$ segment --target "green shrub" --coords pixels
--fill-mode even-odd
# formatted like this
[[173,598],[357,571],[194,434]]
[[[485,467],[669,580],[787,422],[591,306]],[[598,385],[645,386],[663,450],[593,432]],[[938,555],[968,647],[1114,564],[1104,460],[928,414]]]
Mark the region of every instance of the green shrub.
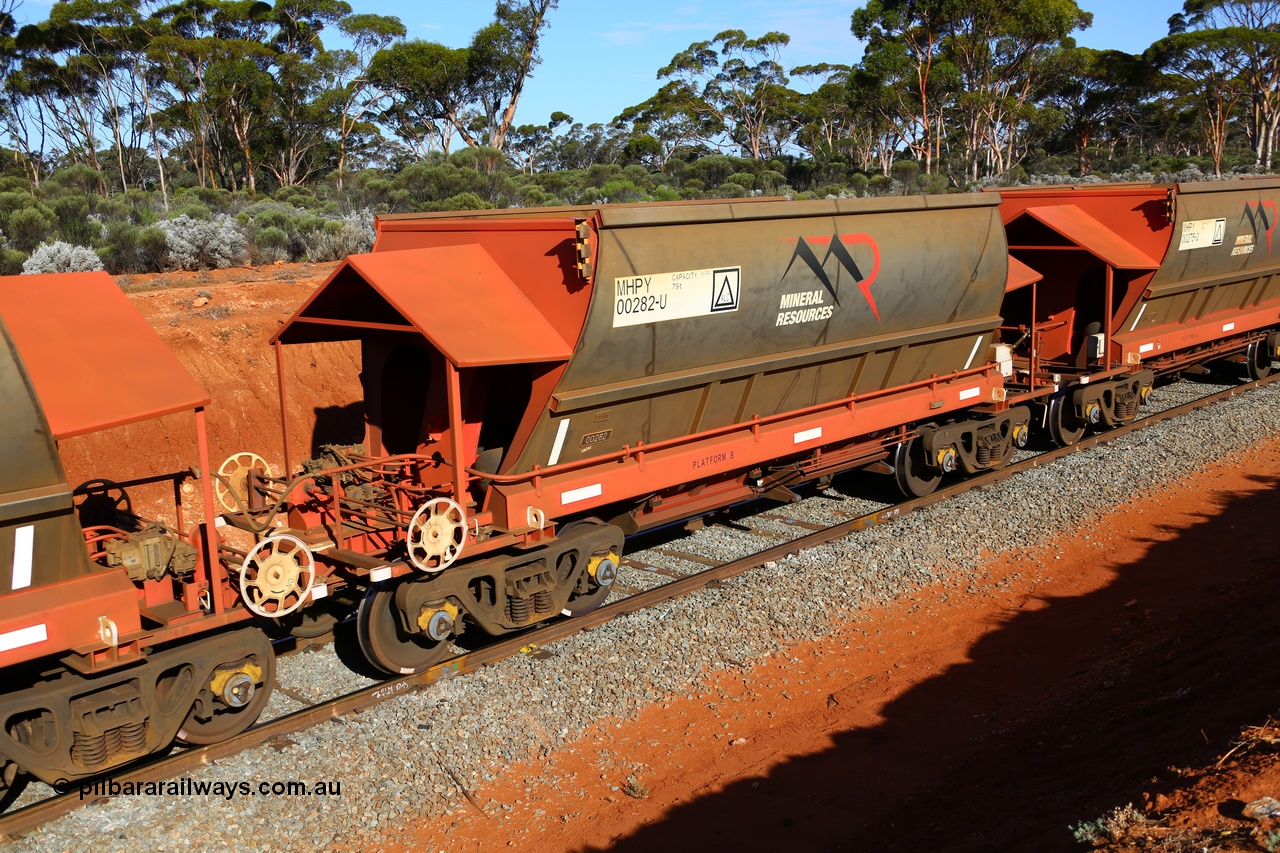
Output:
[[99,222],[89,220],[90,204],[86,197],[69,194],[56,197],[52,202],[51,207],[57,222],[57,229],[63,240],[74,245],[90,246],[94,239],[101,236],[101,227]]
[[488,202],[471,192],[463,192],[445,199],[428,209],[438,211],[465,210],[476,210],[493,209],[494,205]]
[[27,253],[11,249],[0,250],[0,275],[8,276],[19,275],[22,271],[22,265],[28,258]]
[[29,207],[13,211],[4,225],[4,232],[7,237],[10,248],[29,253],[44,242],[51,234],[54,224],[53,218],[45,214],[40,208]]
[[250,245],[250,254],[254,263],[265,264],[289,260],[290,235],[280,227],[274,226],[269,226],[260,229],[255,233]]
[[171,219],[175,219],[179,216],[185,216],[189,219],[193,220],[210,221],[212,217],[212,212],[209,207],[202,203],[197,201],[186,201],[181,206],[174,209]]
[[99,252],[107,270],[114,275],[151,272],[156,272],[165,268],[167,261],[167,245],[165,232],[156,227],[140,227],[128,221],[113,221],[106,224],[103,231],[104,246]]

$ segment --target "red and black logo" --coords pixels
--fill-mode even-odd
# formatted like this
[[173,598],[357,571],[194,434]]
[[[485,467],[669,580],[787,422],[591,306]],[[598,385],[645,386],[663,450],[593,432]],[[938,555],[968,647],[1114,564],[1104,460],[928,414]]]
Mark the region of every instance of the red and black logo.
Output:
[[[1271,253],[1272,235],[1277,223],[1277,207],[1276,202],[1269,200],[1254,202],[1244,202],[1245,208],[1245,215],[1249,220],[1255,232],[1261,228],[1265,230],[1269,255]],[[1270,212],[1269,217],[1267,212],[1268,208]]]
[[[836,285],[826,271],[825,264],[834,256],[840,267],[852,276],[877,321],[881,321],[871,288],[877,277],[880,265],[880,255],[877,243],[870,235],[863,233],[801,237],[786,240],[797,244],[783,277],[787,274],[798,259],[804,262],[830,294],[836,305],[840,304]],[[870,251],[871,264],[870,273],[864,273],[862,267],[854,257],[854,253],[860,246]],[[819,251],[814,247],[822,247],[822,255],[819,259]]]

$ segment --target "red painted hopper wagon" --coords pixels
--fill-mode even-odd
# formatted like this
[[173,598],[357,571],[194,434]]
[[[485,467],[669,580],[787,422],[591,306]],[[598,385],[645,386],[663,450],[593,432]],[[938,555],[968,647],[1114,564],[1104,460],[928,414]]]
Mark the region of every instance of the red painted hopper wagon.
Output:
[[1199,367],[1204,362],[1230,360],[1242,365],[1250,379],[1268,375],[1280,341],[1280,256],[1272,255],[1280,180],[1268,179],[1177,185],[1087,185],[1002,191],[1001,213],[1008,236],[1011,264],[1028,272],[1012,278],[1002,311],[1005,320],[993,355],[1007,376],[1010,400],[1035,400],[1039,418],[1059,444],[1073,444],[1089,428],[1129,422],[1157,376]]
[[603,602],[616,575],[624,535],[763,495],[787,498],[799,483],[880,462],[910,491],[936,486],[936,470],[977,470],[1001,465],[1026,438],[1029,410],[1004,405],[1003,376],[985,361],[1009,282],[1004,237],[995,197],[979,195],[873,200],[648,205],[382,217],[374,252],[348,258],[275,336],[278,356],[290,344],[355,340],[361,346],[366,428],[362,447],[334,449],[290,480],[250,466],[228,521],[258,534],[280,536],[271,519],[287,513],[289,534],[304,543],[324,591],[368,587],[359,612],[359,637],[371,662],[392,673],[416,672],[439,660],[466,625],[499,635],[560,614],[581,613]]
[[[215,550],[205,544],[216,540],[209,478],[197,474],[208,470],[204,415],[208,397],[104,272],[0,278],[0,427],[6,440],[0,458],[0,663],[6,678],[0,705],[0,779],[7,788],[21,769],[49,783],[85,778],[169,746],[177,736],[196,743],[213,742],[244,729],[257,717],[269,694],[274,662],[271,645],[259,629],[231,627],[250,617]],[[56,442],[184,412],[194,413],[188,451],[199,468],[124,482],[93,480],[72,490],[63,471]],[[128,490],[158,486],[173,498],[162,522],[137,514]],[[182,503],[193,476],[204,490],[204,511],[193,519]],[[113,432],[118,441],[128,441],[128,432]]]

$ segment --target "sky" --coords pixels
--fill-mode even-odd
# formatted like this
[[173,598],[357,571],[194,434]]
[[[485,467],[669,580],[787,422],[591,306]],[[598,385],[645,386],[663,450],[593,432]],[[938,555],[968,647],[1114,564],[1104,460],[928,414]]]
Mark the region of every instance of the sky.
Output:
[[[725,29],[742,29],[750,38],[778,30],[792,37],[781,58],[786,68],[822,62],[852,64],[861,56],[862,46],[850,33],[850,16],[863,0],[637,0],[560,0],[541,42],[542,63],[525,86],[515,124],[545,124],[553,111],[563,111],[584,124],[607,123],[629,106],[644,101],[659,89],[656,71],[693,42],[710,39]],[[354,11],[398,16],[408,29],[408,37],[439,42],[452,47],[466,46],[474,32],[493,19],[492,0],[348,0]],[[1167,33],[1167,19],[1182,8],[1181,0],[1077,0],[1081,8],[1094,14],[1093,27],[1074,34],[1079,45],[1138,53]],[[22,23],[45,19],[52,0],[24,0],[17,14]],[[796,79],[791,85],[802,90],[805,83]],[[330,36],[328,46],[342,46]]]

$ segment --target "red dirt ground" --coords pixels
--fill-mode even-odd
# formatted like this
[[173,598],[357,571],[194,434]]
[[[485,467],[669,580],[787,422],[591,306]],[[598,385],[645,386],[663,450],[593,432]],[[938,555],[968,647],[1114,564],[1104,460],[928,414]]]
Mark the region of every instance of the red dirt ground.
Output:
[[[605,721],[566,749],[512,768],[477,792],[452,814],[387,840],[406,849],[481,850],[1083,850],[1067,827],[1112,815],[1113,850],[1262,850],[1280,820],[1243,821],[1240,807],[1261,796],[1280,796],[1280,771],[1265,729],[1229,755],[1246,726],[1262,726],[1280,706],[1280,687],[1271,655],[1280,652],[1273,614],[1280,595],[1272,494],[1280,475],[1280,442],[1270,442],[1243,459],[1171,487],[1146,504],[1121,508],[1055,549],[983,567],[989,579],[978,595],[932,588],[864,614],[829,641],[719,676],[708,694],[651,707],[633,721]],[[122,283],[136,305],[214,398],[209,413],[213,465],[235,450],[254,449],[276,466],[282,462],[274,358],[266,342],[333,265],[294,265],[133,278]],[[286,350],[294,465],[320,443],[359,440],[358,351],[345,344]],[[63,443],[71,482],[104,476],[119,480],[184,467],[196,461],[190,416],[172,417]],[[1131,802],[1144,820],[1115,819],[1114,810]]]
[[1239,462],[1221,465],[1138,506],[1123,507],[1060,546],[984,567],[990,583],[979,595],[925,589],[895,604],[869,611],[826,644],[796,646],[788,656],[720,676],[709,693],[652,707],[633,721],[606,721],[565,750],[512,768],[471,795],[484,814],[468,804],[395,840],[415,850],[618,850],[622,851],[791,850],[1083,850],[1067,827],[1102,817],[1128,802],[1166,820],[1138,826],[1147,849],[1190,850],[1181,840],[1205,833],[1209,849],[1266,849],[1260,846],[1222,847],[1224,830],[1253,831],[1254,823],[1238,819],[1243,803],[1264,795],[1280,796],[1280,765],[1268,754],[1229,758],[1222,771],[1189,770],[1215,763],[1246,724],[1262,724],[1280,705],[1280,687],[1270,655],[1279,652],[1273,617],[1280,581],[1274,566],[1273,487],[1280,478],[1280,442],[1272,442]]

